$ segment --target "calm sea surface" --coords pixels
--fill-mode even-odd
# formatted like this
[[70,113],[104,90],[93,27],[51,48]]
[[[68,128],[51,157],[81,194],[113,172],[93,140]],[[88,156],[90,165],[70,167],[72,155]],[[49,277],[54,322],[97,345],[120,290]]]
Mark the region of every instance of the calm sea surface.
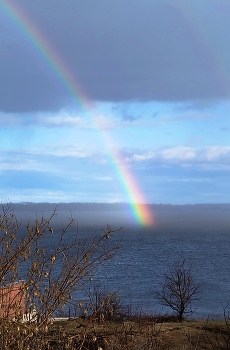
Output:
[[[157,298],[157,291],[160,287],[163,273],[167,271],[168,266],[176,259],[185,259],[188,265],[191,265],[195,280],[203,284],[200,300],[195,305],[197,310],[192,314],[192,318],[223,317],[223,309],[230,301],[230,213],[226,210],[198,210],[168,211],[154,211],[155,221],[155,226],[151,228],[142,227],[133,223],[129,212],[96,211],[84,212],[72,212],[73,217],[77,220],[80,234],[90,237],[98,233],[109,224],[115,229],[123,227],[121,233],[115,233],[118,239],[122,238],[122,247],[113,260],[106,262],[96,273],[95,280],[112,292],[118,290],[122,303],[127,304],[131,303],[133,309],[140,308],[145,312],[154,312],[158,313],[168,311],[163,309]],[[69,212],[60,212],[54,222],[57,227],[68,218]],[[21,213],[21,218],[28,218],[28,213]],[[75,227],[72,234],[77,231]]]

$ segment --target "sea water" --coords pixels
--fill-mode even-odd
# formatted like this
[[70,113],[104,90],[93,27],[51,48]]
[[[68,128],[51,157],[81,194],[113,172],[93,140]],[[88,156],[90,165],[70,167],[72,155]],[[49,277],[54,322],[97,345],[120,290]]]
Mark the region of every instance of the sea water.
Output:
[[[76,219],[76,225],[70,229],[70,237],[78,232],[81,236],[90,238],[97,234],[109,224],[115,230],[122,228],[120,232],[114,232],[115,242],[121,240],[121,247],[112,260],[107,261],[95,271],[94,282],[107,290],[113,292],[118,291],[122,304],[131,306],[132,310],[140,310],[145,313],[171,313],[170,309],[163,308],[158,298],[158,291],[160,291],[164,273],[168,271],[168,267],[172,265],[175,260],[185,260],[187,266],[191,266],[195,282],[202,284],[202,292],[198,301],[192,305],[195,310],[190,316],[194,318],[218,318],[223,317],[223,309],[228,306],[230,299],[230,218],[228,210],[154,210],[155,223],[154,227],[145,227],[135,223],[130,212],[96,211],[71,212],[72,217]],[[54,228],[57,233],[62,222],[64,225],[70,214],[60,211],[54,221]],[[55,234],[52,241],[46,244],[51,250],[55,242]],[[28,218],[28,213],[20,214],[23,219]]]

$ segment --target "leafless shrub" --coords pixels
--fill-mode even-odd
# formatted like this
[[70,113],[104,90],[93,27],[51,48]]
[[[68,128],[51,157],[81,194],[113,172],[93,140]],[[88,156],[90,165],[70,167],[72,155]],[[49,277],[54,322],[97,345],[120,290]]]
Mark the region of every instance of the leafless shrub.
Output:
[[[28,223],[27,227],[21,227],[9,205],[3,205],[0,217],[0,313],[0,346],[1,350],[22,349],[49,349],[48,327],[53,316],[58,309],[63,308],[70,302],[75,292],[79,291],[92,277],[96,267],[105,261],[112,258],[119,248],[120,244],[112,242],[113,230],[109,227],[98,236],[92,239],[80,238],[77,234],[67,238],[67,233],[74,225],[74,219],[70,217],[68,224],[57,232],[52,228],[52,221],[56,214],[56,208],[49,218],[41,217],[41,219],[36,219],[34,224]],[[47,249],[46,243],[51,235],[55,235],[55,245],[51,251]],[[19,285],[17,284],[23,277],[24,281]],[[22,271],[26,271],[26,275],[22,276]],[[27,322],[23,322],[23,313],[25,318]]]
[[114,292],[109,291],[107,288],[99,286],[101,284],[96,284],[89,287],[87,298],[82,305],[84,311],[87,316],[91,317],[99,323],[110,320],[117,320],[123,318],[123,307],[120,300],[119,296],[118,291]]

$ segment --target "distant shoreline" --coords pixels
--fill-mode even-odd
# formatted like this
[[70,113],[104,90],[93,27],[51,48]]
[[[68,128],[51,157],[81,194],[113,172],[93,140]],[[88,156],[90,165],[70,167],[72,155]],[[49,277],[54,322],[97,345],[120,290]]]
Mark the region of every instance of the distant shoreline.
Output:
[[[130,210],[130,203],[116,202],[118,203],[108,203],[86,202],[79,202],[61,203],[39,202],[40,203],[32,202],[21,202],[17,203],[9,202],[10,206],[16,211],[41,210],[53,210],[56,206],[60,210],[67,211],[71,210],[86,211],[98,211],[102,210],[113,211],[119,211]],[[225,211],[230,211],[230,203],[204,204],[156,204],[150,203],[152,204],[145,204],[151,209],[155,211],[208,211],[218,210]],[[4,206],[8,203],[3,203]]]

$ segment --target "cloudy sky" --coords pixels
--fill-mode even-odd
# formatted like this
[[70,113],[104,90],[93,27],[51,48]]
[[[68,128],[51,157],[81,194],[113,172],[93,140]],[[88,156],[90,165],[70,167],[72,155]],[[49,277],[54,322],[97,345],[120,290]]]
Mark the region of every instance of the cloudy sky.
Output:
[[94,202],[145,201],[149,203],[230,203],[230,42],[230,0],[76,0],[4,0],[0,0],[0,196],[3,201]]

